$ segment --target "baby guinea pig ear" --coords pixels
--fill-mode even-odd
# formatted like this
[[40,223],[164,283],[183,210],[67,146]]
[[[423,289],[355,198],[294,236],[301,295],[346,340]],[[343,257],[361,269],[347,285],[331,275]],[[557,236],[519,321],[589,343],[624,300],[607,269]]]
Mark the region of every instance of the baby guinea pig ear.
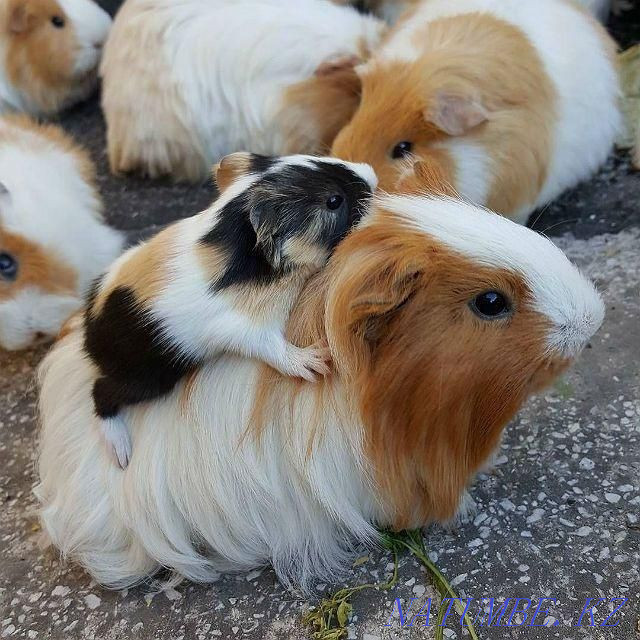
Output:
[[488,120],[489,114],[479,98],[474,96],[444,91],[439,91],[428,108],[424,112],[425,119],[434,124],[442,131],[452,136],[459,136],[464,134]]
[[213,176],[220,193],[224,192],[233,182],[242,177],[254,173],[263,173],[275,163],[278,159],[248,152],[236,152],[223,157],[221,161],[213,168]]
[[278,213],[273,204],[268,198],[257,198],[252,200],[250,205],[249,220],[256,234],[256,246],[260,246],[267,260],[275,270],[282,266],[283,259],[284,237],[276,233],[275,225],[279,217]]

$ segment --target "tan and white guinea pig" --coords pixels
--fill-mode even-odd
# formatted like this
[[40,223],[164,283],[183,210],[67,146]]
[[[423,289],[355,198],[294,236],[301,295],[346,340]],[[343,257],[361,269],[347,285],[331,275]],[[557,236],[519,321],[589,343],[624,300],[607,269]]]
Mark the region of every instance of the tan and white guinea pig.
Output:
[[127,0],[117,15],[107,43],[101,69],[103,80],[103,107],[107,125],[108,149],[111,168],[114,173],[136,171],[152,177],[166,174],[182,180],[196,181],[207,178],[211,165],[228,153],[246,150],[266,155],[284,155],[294,153],[318,153],[327,150],[339,130],[349,119],[357,106],[359,83],[352,66],[367,56],[383,35],[384,23],[376,18],[359,14],[355,9],[320,0]]
[[119,233],[105,225],[101,216],[102,205],[94,184],[94,168],[87,153],[76,145],[59,127],[39,125],[23,115],[0,117],[0,347],[11,350],[25,348],[40,337],[56,335],[65,321],[82,306],[82,301],[92,282],[121,251],[123,239]]
[[398,190],[416,160],[439,163],[460,195],[523,223],[533,211],[592,174],[606,160],[621,122],[614,42],[590,15],[565,0],[424,0],[396,25],[375,55],[357,69],[362,83],[362,99],[354,117],[333,142],[332,155],[371,164],[378,174],[381,189]]
[[1,0],[0,9],[0,112],[18,111],[36,115],[51,115],[89,96],[97,86],[97,70],[102,50],[111,22],[109,15],[92,0]]
[[118,588],[141,581],[160,567],[168,567],[196,581],[214,580],[221,571],[241,571],[271,562],[282,580],[293,585],[334,579],[350,560],[351,541],[373,543],[380,537],[375,527],[415,527],[454,516],[468,483],[497,448],[503,428],[529,395],[548,384],[573,361],[603,321],[604,305],[595,288],[548,239],[503,217],[451,198],[392,195],[377,197],[367,215],[337,247],[326,267],[308,281],[291,314],[287,338],[302,347],[326,341],[330,348],[335,373],[312,384],[294,381],[253,360],[228,353],[206,364],[164,398],[128,410],[126,418],[135,437],[135,453],[125,474],[119,479],[104,451],[92,397],[95,369],[84,352],[83,331],[77,327],[54,347],[40,369],[41,446],[38,487],[43,527],[63,554],[86,567],[97,581]]

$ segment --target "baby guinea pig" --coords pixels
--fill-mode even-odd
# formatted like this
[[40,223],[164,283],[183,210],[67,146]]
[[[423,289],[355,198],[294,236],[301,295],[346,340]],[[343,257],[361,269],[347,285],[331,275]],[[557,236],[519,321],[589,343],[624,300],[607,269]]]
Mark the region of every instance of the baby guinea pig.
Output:
[[422,0],[396,24],[374,56],[356,69],[363,85],[359,109],[333,142],[332,154],[347,160],[371,163],[384,190],[398,192],[417,159],[438,164],[461,196],[524,224],[530,213],[589,176],[606,160],[621,124],[615,45],[602,27],[587,12],[563,0],[457,0]]
[[85,351],[97,368],[92,397],[107,441],[122,469],[127,467],[132,450],[128,428],[118,413],[125,407],[157,398],[171,391],[181,379],[218,354],[227,351],[262,360],[284,374],[313,381],[316,374],[328,374],[328,352],[322,344],[299,349],[284,338],[284,329],[291,308],[307,278],[325,264],[335,246],[362,216],[378,180],[369,166],[346,163],[335,159],[300,156],[273,158],[238,152],[223,159],[215,172],[221,196],[208,210],[171,225],[149,241],[126,252],[93,289],[85,316]]
[[58,127],[51,125],[40,125],[21,114],[0,117],[0,347],[11,350],[26,348],[40,337],[54,337],[69,317],[80,309],[92,283],[122,251],[123,236],[103,223],[101,199],[95,187],[95,169],[87,153]]
[[111,24],[110,16],[92,0],[3,0],[0,6],[0,112],[16,111],[45,116],[51,115],[89,96],[97,86],[97,71],[102,49]]

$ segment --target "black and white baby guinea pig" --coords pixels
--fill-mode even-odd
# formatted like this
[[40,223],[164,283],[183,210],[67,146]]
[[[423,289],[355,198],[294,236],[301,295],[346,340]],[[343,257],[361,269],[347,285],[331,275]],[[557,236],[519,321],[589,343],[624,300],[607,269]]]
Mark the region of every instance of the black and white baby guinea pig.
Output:
[[150,240],[126,252],[94,287],[85,316],[85,351],[97,368],[92,397],[108,444],[122,469],[127,466],[133,449],[127,426],[119,414],[122,408],[160,397],[172,390],[179,381],[214,356],[226,351],[261,360],[284,374],[310,380],[328,373],[328,353],[323,344],[300,348],[286,341],[284,332],[289,313],[307,279],[327,262],[334,248],[366,211],[377,180],[370,166],[302,155],[273,158],[238,152],[224,158],[214,171],[221,196],[204,212],[171,225]]

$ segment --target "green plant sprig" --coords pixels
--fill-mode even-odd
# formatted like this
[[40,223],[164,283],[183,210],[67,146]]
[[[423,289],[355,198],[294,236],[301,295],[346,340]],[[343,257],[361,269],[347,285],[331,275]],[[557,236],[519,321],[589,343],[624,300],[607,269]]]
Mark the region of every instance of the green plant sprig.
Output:
[[346,637],[347,633],[346,627],[352,614],[353,608],[350,600],[356,593],[368,589],[383,591],[389,590],[397,583],[398,575],[398,552],[392,549],[394,565],[393,573],[390,579],[386,582],[375,584],[365,584],[341,589],[328,598],[323,599],[320,604],[312,609],[303,616],[303,623],[313,626],[315,630],[311,636],[316,640],[341,640]]

